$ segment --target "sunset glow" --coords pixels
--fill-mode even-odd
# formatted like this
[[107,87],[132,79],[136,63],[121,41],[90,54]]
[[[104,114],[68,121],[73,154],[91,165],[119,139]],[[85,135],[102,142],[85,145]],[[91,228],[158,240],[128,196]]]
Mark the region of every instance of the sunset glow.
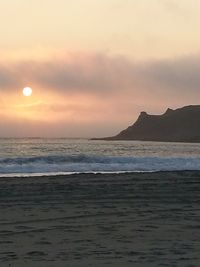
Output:
[[[174,108],[189,104],[197,104],[200,96],[199,85],[199,77],[200,57],[199,53],[200,37],[196,34],[200,26],[200,19],[199,15],[200,3],[194,0],[188,1],[169,0],[165,1],[151,0],[138,1],[106,0],[99,1],[81,0],[71,2],[60,0],[58,2],[46,0],[41,2],[35,1],[16,0],[12,2],[12,9],[8,0],[0,3],[1,23],[0,28],[1,34],[0,93],[0,114],[3,119],[0,125],[2,129],[0,136],[14,134],[13,126],[21,128],[21,136],[32,135],[34,128],[38,135],[75,137],[80,135],[85,137],[94,136],[111,135],[117,133],[120,129],[132,124],[142,109],[154,114],[163,113],[167,107]],[[24,126],[24,119],[29,127]]]

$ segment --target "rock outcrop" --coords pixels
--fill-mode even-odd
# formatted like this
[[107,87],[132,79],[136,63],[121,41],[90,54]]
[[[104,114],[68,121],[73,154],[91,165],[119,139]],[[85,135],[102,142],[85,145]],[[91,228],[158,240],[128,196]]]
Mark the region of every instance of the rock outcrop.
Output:
[[200,105],[187,106],[174,110],[168,108],[164,114],[160,115],[150,115],[145,112],[141,112],[136,122],[132,125],[115,136],[111,137],[101,138],[104,140],[129,140],[152,141],[177,142],[200,142]]

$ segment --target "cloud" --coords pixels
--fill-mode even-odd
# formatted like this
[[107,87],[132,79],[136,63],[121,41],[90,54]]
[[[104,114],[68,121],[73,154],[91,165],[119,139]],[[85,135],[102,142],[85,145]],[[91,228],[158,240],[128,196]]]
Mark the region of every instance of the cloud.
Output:
[[179,91],[197,92],[199,91],[200,81],[199,71],[200,71],[200,56],[190,56],[171,60],[166,60],[145,64],[139,71],[139,76],[141,72],[145,75],[144,80],[149,83],[150,86],[158,88],[159,87],[161,91],[164,90],[174,91],[181,92]]
[[[112,57],[105,54],[73,54],[69,56],[40,61],[35,60],[12,62],[5,64],[0,64],[0,106],[2,137],[12,134],[18,136],[80,136],[99,136],[115,134],[128,125],[133,123],[140,111],[144,110],[150,113],[163,113],[167,107],[175,108],[189,104],[198,104],[200,95],[200,55],[190,55],[173,59],[153,60],[145,62],[134,61],[121,56]],[[24,86],[33,86],[38,89],[29,100],[17,91]]]
[[145,93],[152,94],[157,93],[169,95],[172,94],[195,94],[199,96],[200,80],[200,55],[195,55],[187,56],[179,58],[159,60],[160,61],[137,62],[131,61],[124,57],[112,57],[102,54],[95,54],[87,55],[74,55],[68,58],[58,59],[40,62],[34,61],[27,61],[15,63],[5,66],[0,64],[0,90],[8,89],[12,90],[18,86],[22,86],[28,84],[35,84],[42,88],[53,90],[60,94],[75,93],[88,94],[98,96],[105,96],[109,95],[130,93],[145,94]]
[[43,86],[64,91],[80,91],[94,93],[108,93],[117,90],[120,86],[127,87],[126,83],[130,81],[130,76],[128,72],[132,69],[133,65],[128,62],[128,60],[125,60],[119,57],[113,58],[108,57],[105,55],[98,54],[92,55],[73,56],[73,58],[52,61],[44,62],[25,62],[19,65],[21,72],[25,73],[28,80]]
[[18,86],[20,83],[20,79],[17,74],[17,68],[14,68],[16,67],[12,65],[7,66],[2,64],[1,66],[0,64],[0,87],[1,89],[8,88],[15,86]]

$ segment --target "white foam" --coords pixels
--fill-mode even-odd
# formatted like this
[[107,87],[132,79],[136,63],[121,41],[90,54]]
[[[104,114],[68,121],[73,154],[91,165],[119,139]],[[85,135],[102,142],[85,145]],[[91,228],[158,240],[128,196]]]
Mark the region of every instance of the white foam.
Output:
[[123,172],[143,172],[166,171],[189,170],[200,170],[200,157],[132,157],[116,156],[118,157],[100,156],[89,156],[80,154],[82,155],[71,156],[73,155],[57,156],[29,157],[19,158],[8,158],[0,159],[0,176],[12,176],[23,175],[27,176],[44,175],[68,174],[77,173],[103,173],[110,172],[114,173]]

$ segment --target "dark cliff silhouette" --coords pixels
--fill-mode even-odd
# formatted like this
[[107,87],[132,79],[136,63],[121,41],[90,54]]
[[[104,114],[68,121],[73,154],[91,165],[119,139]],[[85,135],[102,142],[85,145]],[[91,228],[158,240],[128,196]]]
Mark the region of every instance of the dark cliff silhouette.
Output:
[[121,132],[115,136],[111,137],[101,138],[103,140],[130,140],[153,141],[178,142],[200,142],[200,105],[188,106],[174,110],[168,109],[163,115],[150,115],[145,112],[141,112],[136,122],[131,126]]

